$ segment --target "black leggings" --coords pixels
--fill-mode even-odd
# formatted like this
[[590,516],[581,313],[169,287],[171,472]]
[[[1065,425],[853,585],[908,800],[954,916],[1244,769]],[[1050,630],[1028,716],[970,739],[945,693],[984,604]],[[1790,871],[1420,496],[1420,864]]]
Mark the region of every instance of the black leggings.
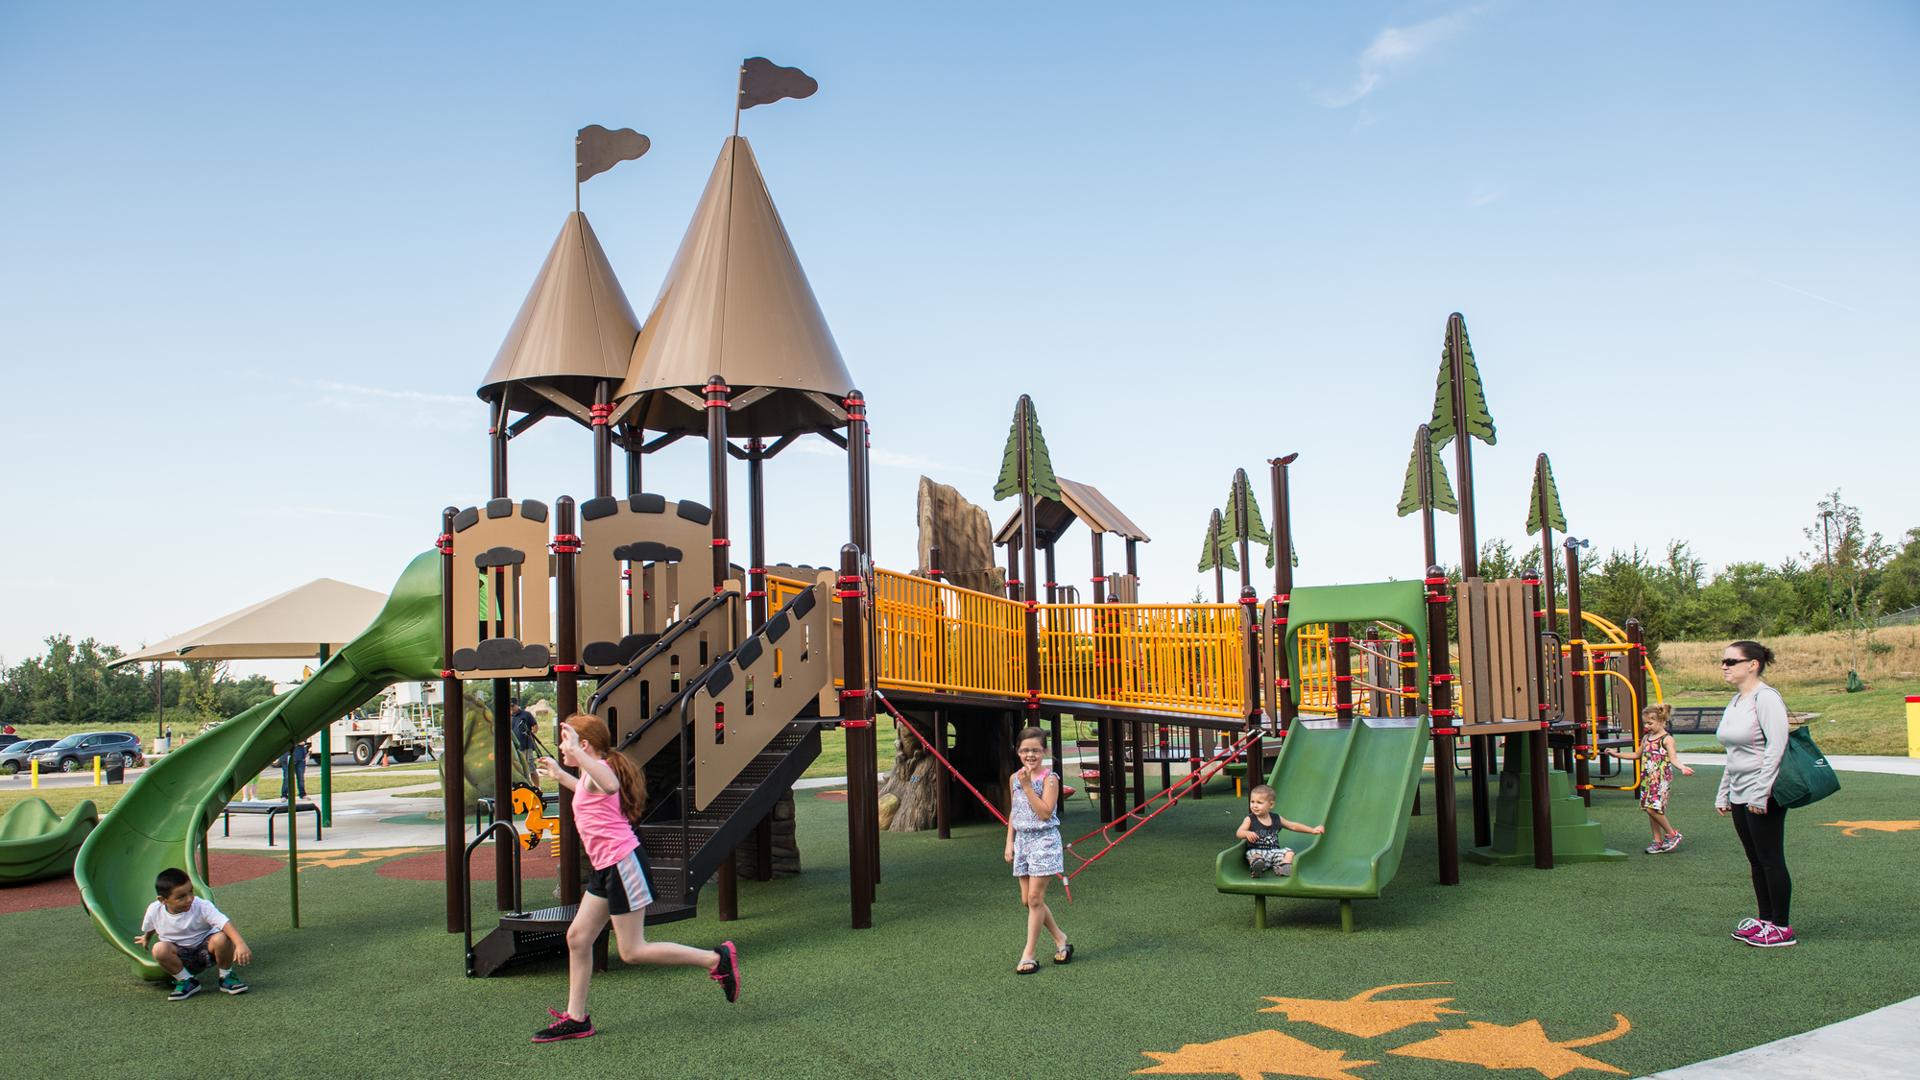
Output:
[[1770,805],[1764,814],[1753,814],[1745,804],[1732,804],[1731,815],[1750,864],[1752,880],[1760,920],[1790,927],[1791,880],[1784,856],[1784,827],[1787,809],[1776,804]]

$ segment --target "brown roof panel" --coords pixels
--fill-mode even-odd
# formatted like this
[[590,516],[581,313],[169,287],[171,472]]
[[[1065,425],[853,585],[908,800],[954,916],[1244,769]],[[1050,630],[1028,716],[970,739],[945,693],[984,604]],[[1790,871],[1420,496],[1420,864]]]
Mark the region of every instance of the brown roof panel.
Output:
[[[520,382],[542,381],[584,405],[594,402],[594,384],[605,379],[616,384],[625,377],[638,322],[601,245],[583,213],[570,212],[477,393],[491,402]],[[526,411],[556,411],[553,405],[537,395],[521,392],[508,403]]]
[[[1055,475],[1063,494],[1060,501],[1042,497],[1035,500],[1036,542],[1040,547],[1055,542],[1076,519],[1083,521],[1095,532],[1110,533],[1125,539],[1147,542],[1151,539],[1095,487]],[[1016,537],[1021,527],[1021,512],[1017,505],[1012,514],[995,534],[994,544],[1006,544]]]
[[617,397],[642,410],[638,421],[651,430],[705,430],[705,411],[673,395],[648,391],[703,387],[711,375],[721,374],[738,398],[743,390],[759,386],[775,391],[729,413],[729,434],[766,436],[842,423],[807,394],[814,391],[839,401],[854,385],[745,138],[727,138],[657,298],[634,345]]

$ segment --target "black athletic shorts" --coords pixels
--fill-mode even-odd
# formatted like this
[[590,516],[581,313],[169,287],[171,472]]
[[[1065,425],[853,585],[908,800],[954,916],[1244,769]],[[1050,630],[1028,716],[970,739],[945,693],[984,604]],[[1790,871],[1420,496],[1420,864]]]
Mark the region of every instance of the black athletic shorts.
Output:
[[610,866],[590,871],[585,884],[585,892],[608,901],[610,915],[622,915],[642,910],[653,902],[654,898],[642,848],[637,848]]

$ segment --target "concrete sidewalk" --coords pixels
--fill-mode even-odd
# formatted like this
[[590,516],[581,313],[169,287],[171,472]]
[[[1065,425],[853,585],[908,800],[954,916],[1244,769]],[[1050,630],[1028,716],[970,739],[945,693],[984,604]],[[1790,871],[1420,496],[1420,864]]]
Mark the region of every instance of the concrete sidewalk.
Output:
[[[322,829],[323,839],[314,840],[313,814],[299,814],[300,851],[435,846],[445,843],[442,823],[387,823],[385,819],[418,816],[442,809],[438,798],[403,797],[403,793],[439,790],[437,779],[423,783],[365,791],[335,792],[332,798],[333,827]],[[218,819],[207,835],[210,846],[218,850],[238,850],[285,853],[287,822],[283,814],[275,820],[275,846],[267,846],[267,820],[264,816],[234,815],[231,820],[231,834],[223,836]],[[317,802],[317,794],[310,789],[309,801]]]
[[1920,996],[1824,1027],[1718,1058],[1652,1074],[1644,1080],[1825,1080],[1844,1077],[1850,1080],[1905,1080],[1920,1073]]
[[[1920,776],[1920,758],[1868,755],[1828,755],[1827,759],[1836,771],[1874,773],[1896,775]],[[1726,758],[1723,754],[1682,752],[1678,759],[1689,766],[1724,767]]]

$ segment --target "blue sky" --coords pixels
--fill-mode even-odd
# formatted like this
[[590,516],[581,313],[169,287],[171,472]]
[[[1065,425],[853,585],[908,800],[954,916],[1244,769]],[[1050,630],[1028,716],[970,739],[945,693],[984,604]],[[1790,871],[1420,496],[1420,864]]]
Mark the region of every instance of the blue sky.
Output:
[[[912,564],[914,486],[923,471],[986,503],[1015,396],[1034,394],[1058,470],[1101,488],[1155,537],[1142,556],[1148,597],[1188,598],[1205,521],[1235,470],[1293,450],[1301,581],[1365,581],[1418,572],[1418,524],[1392,516],[1412,428],[1426,417],[1446,314],[1465,312],[1501,441],[1476,453],[1481,536],[1521,539],[1533,454],[1551,453],[1573,531],[1609,548],[1687,540],[1712,564],[1800,551],[1816,498],[1837,485],[1890,537],[1920,523],[1912,468],[1920,280],[1920,10],[1908,4],[1285,4],[867,5],[510,5],[6,5],[0,26],[0,366],[10,407],[0,429],[0,655],[18,660],[57,630],[134,647],[320,575],[384,589],[434,534],[439,507],[485,496],[487,419],[473,392],[571,203],[572,131],[589,122],[646,131],[654,151],[587,184],[583,202],[636,309],[647,310],[729,124],[736,62],[761,53],[816,75],[820,93],[747,113],[747,134],[855,379],[873,403],[878,561]],[[792,453],[770,468],[774,557],[826,562],[845,537],[838,455]],[[584,430],[550,423],[513,444],[516,496],[589,493]],[[649,489],[704,499],[703,451],[685,442],[649,460]],[[1063,553],[1062,579],[1087,576],[1084,532]]]

